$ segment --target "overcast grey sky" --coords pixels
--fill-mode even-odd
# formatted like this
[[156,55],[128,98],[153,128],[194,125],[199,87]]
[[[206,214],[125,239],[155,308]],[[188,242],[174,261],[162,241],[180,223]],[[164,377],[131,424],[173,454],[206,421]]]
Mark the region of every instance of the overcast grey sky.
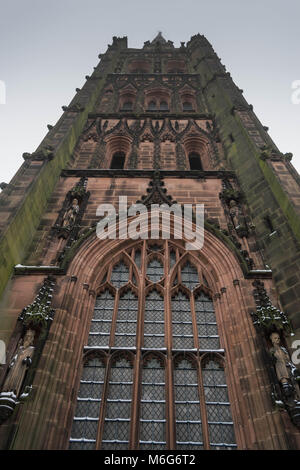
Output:
[[292,82],[300,80],[299,43],[300,0],[215,0],[211,2],[200,0],[115,0],[110,2],[106,0],[0,0],[0,80],[6,84],[6,104],[0,104],[0,181],[9,182],[23,161],[22,152],[33,152],[47,132],[47,124],[55,124],[62,113],[61,106],[68,104],[74,95],[76,87],[81,87],[98,62],[98,54],[105,52],[113,36],[128,36],[128,47],[142,47],[144,42],[153,38],[159,30],[178,47],[181,41],[188,41],[193,34],[203,33],[211,43],[237,85],[244,90],[244,95],[264,125],[268,126],[270,135],[282,152],[292,152],[294,156],[292,163],[300,171],[300,104],[292,104]]

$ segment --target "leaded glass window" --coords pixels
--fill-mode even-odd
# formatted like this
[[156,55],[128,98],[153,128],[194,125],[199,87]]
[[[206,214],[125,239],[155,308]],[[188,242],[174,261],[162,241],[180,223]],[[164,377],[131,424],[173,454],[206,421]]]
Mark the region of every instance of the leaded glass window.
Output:
[[138,299],[130,289],[119,298],[117,317],[116,325],[114,347],[135,347],[136,343],[136,329],[137,321],[138,303]]
[[126,358],[121,358],[112,364],[108,388],[108,393],[106,402],[104,426],[101,448],[105,450],[121,450],[128,449],[130,430],[130,423],[133,379],[132,376],[132,366]]
[[114,307],[114,297],[107,289],[99,295],[96,299],[93,318],[91,323],[89,336],[88,341],[88,346],[95,347],[104,347],[109,345],[110,332],[113,313]]
[[190,301],[188,297],[180,291],[172,298],[172,319],[173,341],[173,349],[194,349],[194,344],[193,329],[190,304]]
[[196,296],[195,303],[195,308],[197,324],[199,343],[199,349],[215,350],[220,348],[219,339],[216,320],[214,310],[213,303],[211,299],[201,291],[200,294]]
[[142,383],[140,411],[140,443],[139,448],[145,450],[157,450],[166,448],[166,419],[165,404],[166,406],[165,396],[166,392],[165,387],[165,371],[159,360],[153,357],[151,360],[145,362],[142,372]]
[[186,359],[182,359],[175,365],[174,376],[175,400],[176,430],[176,445],[177,449],[190,450],[203,449],[202,424],[200,410],[200,405],[198,387],[198,375],[195,367],[192,362]]
[[128,282],[129,278],[129,269],[127,265],[123,262],[121,260],[121,262],[114,266],[112,271],[111,278],[111,283],[117,288],[119,288]]
[[146,295],[145,306],[144,329],[144,347],[154,349],[158,348],[162,348],[165,346],[164,323],[165,323],[164,308],[164,301],[162,296],[155,290]]
[[77,450],[91,450],[95,448],[100,409],[104,379],[105,367],[101,359],[95,358],[88,361],[88,363],[84,365],[77,400],[77,404],[71,432],[70,445],[70,449]]
[[234,432],[229,400],[228,397],[224,369],[215,361],[210,360],[205,366],[202,372],[208,423],[210,445],[212,449],[225,449],[236,448]]

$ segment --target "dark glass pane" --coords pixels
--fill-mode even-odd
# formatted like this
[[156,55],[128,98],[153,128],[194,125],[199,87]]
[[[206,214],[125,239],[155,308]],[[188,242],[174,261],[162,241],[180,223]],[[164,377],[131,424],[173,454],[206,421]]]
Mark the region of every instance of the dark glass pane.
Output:
[[148,264],[147,269],[147,277],[153,282],[157,282],[163,277],[164,271],[163,266],[160,260],[156,259],[152,259]]
[[188,111],[193,110],[193,108],[192,103],[188,102],[184,102],[183,105],[183,111]]
[[218,332],[214,309],[212,300],[202,292],[195,298],[195,306],[197,325],[198,331],[199,345],[200,349],[207,349],[211,350],[220,348]]
[[101,448],[105,450],[109,449],[128,449],[129,438],[132,394],[132,366],[125,358],[121,358],[114,363],[111,368],[110,378],[108,388],[108,394],[106,404],[106,411]]
[[201,161],[199,154],[195,153],[190,153],[189,156],[190,169],[193,170],[202,170],[202,166]]
[[127,265],[123,262],[121,262],[116,265],[113,268],[111,276],[111,282],[116,288],[120,288],[120,287],[128,282],[129,278],[129,269]]
[[168,110],[168,105],[166,101],[161,101],[160,106],[160,110]]
[[96,299],[93,318],[91,323],[90,332],[88,340],[88,346],[109,346],[109,341],[110,331],[114,305],[114,298],[112,294],[107,290],[103,291]]
[[191,316],[190,305],[190,300],[181,292],[177,293],[172,299],[172,318],[173,340],[173,349],[193,349],[194,347],[193,329]]
[[149,348],[162,348],[165,346],[164,337],[164,301],[157,291],[153,291],[147,295],[145,303],[144,335],[144,347]]
[[136,343],[136,327],[138,307],[138,298],[134,295],[132,291],[128,291],[120,297],[118,307],[118,311],[116,325],[114,345],[116,347],[134,347]]
[[155,101],[151,101],[148,106],[148,110],[157,110]]
[[202,428],[198,387],[198,380],[197,371],[189,360],[182,359],[176,366],[174,372],[175,406],[176,430],[176,435],[177,449],[183,448],[196,449],[202,449],[203,445]]
[[131,101],[128,101],[124,103],[123,106],[123,110],[132,110],[133,104]]
[[165,380],[164,369],[158,360],[153,358],[144,364],[142,376],[141,402],[140,417],[140,449],[161,449],[165,448],[166,442],[166,427],[165,404]]
[[171,250],[170,253],[170,269],[175,265],[176,261],[176,255],[175,251]]
[[122,169],[124,168],[125,160],[125,156],[124,152],[117,152],[113,155],[111,165],[110,169]]
[[91,360],[85,365],[83,369],[77,401],[76,409],[71,432],[70,445],[70,449],[78,449],[87,450],[94,449],[97,436],[98,422],[99,418],[105,369],[103,362],[100,359],[96,358]]
[[236,448],[233,424],[227,392],[227,389],[224,370],[216,361],[209,361],[204,368],[202,372],[203,376],[203,383],[205,394],[209,430],[210,444],[212,449]]
[[138,249],[135,253],[135,262],[138,268],[142,267],[141,266],[141,251],[139,250]]
[[196,286],[199,284],[199,278],[197,268],[194,266],[189,262],[187,262],[181,269],[181,273],[182,283],[191,290]]

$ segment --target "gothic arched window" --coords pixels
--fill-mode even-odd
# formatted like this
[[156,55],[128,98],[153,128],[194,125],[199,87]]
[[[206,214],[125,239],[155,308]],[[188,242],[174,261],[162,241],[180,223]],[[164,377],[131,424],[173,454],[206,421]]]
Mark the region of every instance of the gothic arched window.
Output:
[[136,241],[132,246],[112,256],[112,260],[102,267],[101,282],[97,289],[93,313],[87,313],[91,319],[84,349],[84,361],[70,435],[70,449],[123,450],[127,449],[162,450],[232,449],[236,447],[224,368],[224,351],[218,329],[218,317],[212,297],[210,272],[200,262],[197,256],[186,252],[180,243],[168,240]]

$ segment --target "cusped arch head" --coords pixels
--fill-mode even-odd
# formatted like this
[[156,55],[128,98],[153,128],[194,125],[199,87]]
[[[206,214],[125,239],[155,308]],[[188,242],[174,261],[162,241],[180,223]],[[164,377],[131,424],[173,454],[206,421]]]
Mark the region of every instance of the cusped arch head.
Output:
[[[101,282],[101,276],[103,277],[104,266],[109,263],[131,247],[140,246],[140,240],[124,239],[126,240],[112,239],[100,240],[94,231],[91,231],[82,242],[77,244],[72,253],[73,257],[68,266],[67,273],[71,276],[75,276],[83,282],[89,284],[91,289],[96,290]],[[185,257],[191,260],[193,264],[201,264],[204,268],[205,277],[208,281],[209,287],[214,293],[219,292],[221,286],[227,285],[231,280],[243,278],[243,273],[236,251],[230,249],[222,240],[209,230],[204,229],[204,243],[201,250],[191,250],[186,252]],[[174,239],[174,234],[178,233],[176,227],[179,224],[170,224],[170,235],[172,246],[178,245],[182,249],[187,239],[178,240]],[[138,279],[139,273],[136,266],[132,264],[135,274]],[[148,231],[147,226],[147,233],[142,233],[147,239]],[[173,268],[173,274],[176,265],[178,261]],[[128,222],[133,219],[129,217]],[[176,215],[173,220],[176,222]],[[193,231],[195,227],[193,223]]]

